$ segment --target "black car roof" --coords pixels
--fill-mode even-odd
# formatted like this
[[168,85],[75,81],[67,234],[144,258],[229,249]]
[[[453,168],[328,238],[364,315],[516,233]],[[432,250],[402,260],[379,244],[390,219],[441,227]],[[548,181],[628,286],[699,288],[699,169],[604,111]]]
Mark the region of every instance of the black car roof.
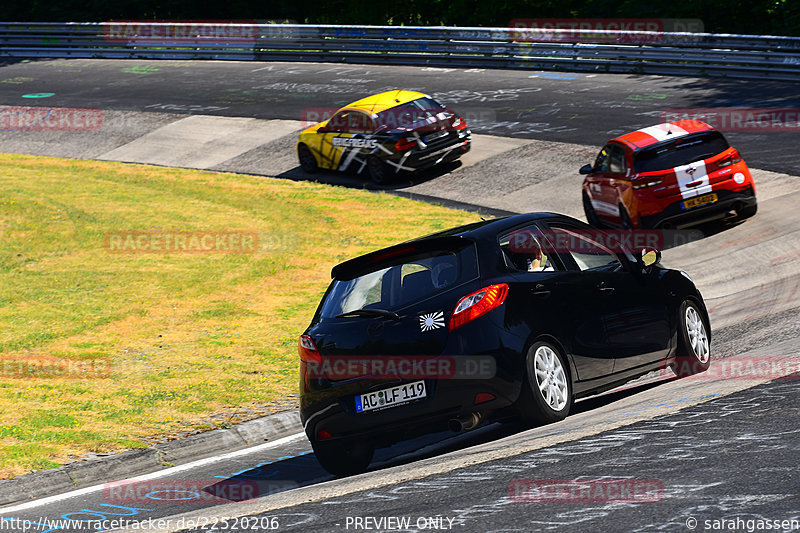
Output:
[[456,227],[443,231],[420,237],[409,242],[414,242],[442,236],[458,236],[466,238],[481,239],[481,238],[492,237],[506,229],[509,229],[525,223],[537,220],[545,220],[557,218],[569,218],[562,215],[549,212],[535,212],[508,216],[485,220],[478,222]]
[[454,248],[459,248],[464,246],[465,241],[476,241],[489,238],[493,239],[497,234],[527,222],[557,218],[569,218],[554,213],[544,212],[508,216],[486,220],[452,228],[417,238],[359,256],[334,266],[331,272],[331,277],[335,279],[350,279],[369,266],[395,256],[427,250]]

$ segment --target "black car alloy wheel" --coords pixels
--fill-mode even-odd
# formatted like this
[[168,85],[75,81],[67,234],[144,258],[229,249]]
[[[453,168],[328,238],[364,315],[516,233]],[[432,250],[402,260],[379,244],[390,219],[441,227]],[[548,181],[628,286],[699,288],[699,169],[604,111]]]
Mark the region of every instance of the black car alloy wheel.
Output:
[[518,403],[518,411],[524,423],[529,424],[539,424],[556,422],[564,419],[569,412],[572,402],[572,385],[564,358],[556,346],[548,342],[540,341],[533,344],[528,350],[525,362],[526,366],[526,380],[523,386]]
[[679,326],[678,337],[679,341],[678,350],[673,369],[677,376],[683,377],[706,371],[710,365],[710,344],[703,315],[694,302],[690,300],[685,300],[680,307]]

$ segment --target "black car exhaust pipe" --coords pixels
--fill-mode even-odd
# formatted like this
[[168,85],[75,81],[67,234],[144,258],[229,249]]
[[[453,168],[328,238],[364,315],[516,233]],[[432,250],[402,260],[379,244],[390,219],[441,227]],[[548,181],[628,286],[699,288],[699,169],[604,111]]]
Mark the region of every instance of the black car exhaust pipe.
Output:
[[449,429],[454,432],[465,431],[469,431],[476,428],[483,420],[483,415],[479,412],[474,412],[469,415],[456,418],[449,420],[448,425]]

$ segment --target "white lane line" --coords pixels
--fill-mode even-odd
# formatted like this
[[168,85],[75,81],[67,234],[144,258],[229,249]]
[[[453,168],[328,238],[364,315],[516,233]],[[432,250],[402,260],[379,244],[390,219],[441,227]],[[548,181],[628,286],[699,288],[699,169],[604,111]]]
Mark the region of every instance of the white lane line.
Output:
[[[113,482],[122,482],[126,481],[135,482],[151,480],[222,461],[258,452],[283,445],[301,437],[305,437],[305,433],[301,432],[273,441],[236,451],[199,460],[135,477],[116,481]],[[109,482],[79,489],[69,492],[19,504],[10,507],[0,508],[0,515],[30,509],[99,491],[112,481]]]

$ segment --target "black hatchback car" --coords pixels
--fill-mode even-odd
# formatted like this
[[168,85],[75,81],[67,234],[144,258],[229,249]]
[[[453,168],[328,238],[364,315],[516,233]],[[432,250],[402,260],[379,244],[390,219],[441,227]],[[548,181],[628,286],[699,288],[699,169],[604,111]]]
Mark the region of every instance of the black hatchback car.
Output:
[[559,421],[568,415],[573,399],[607,390],[646,373],[669,366],[680,376],[703,371],[709,367],[710,326],[703,298],[686,273],[660,267],[660,253],[653,249],[630,250],[617,233],[600,231],[577,220],[552,213],[533,213],[479,222],[419,238],[346,261],[332,268],[332,281],[298,346],[301,363],[301,420],[321,466],[333,474],[346,475],[366,470],[376,448],[429,432],[472,429],[484,422],[516,417],[531,425]]

